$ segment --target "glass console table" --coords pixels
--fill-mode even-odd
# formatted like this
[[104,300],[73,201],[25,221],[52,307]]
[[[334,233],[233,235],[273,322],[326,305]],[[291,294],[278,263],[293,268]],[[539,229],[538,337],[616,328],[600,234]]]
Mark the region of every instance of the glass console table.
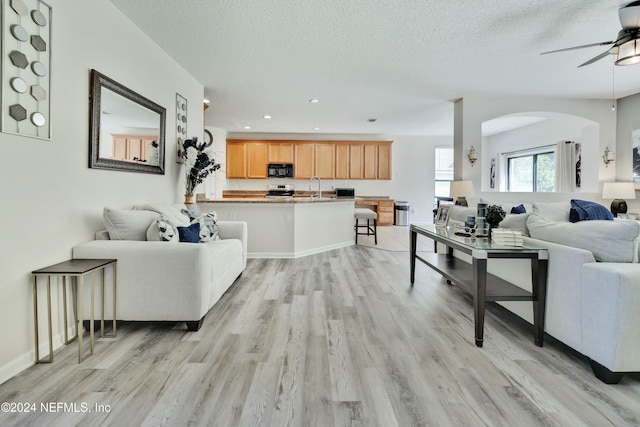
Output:
[[[548,254],[546,249],[527,245],[520,247],[503,246],[492,243],[488,238],[473,238],[456,235],[452,227],[443,227],[430,224],[410,224],[410,279],[412,287],[415,281],[415,272],[416,260],[423,262],[441,274],[450,282],[454,283],[473,295],[475,334],[475,344],[482,348],[485,310],[485,301],[533,301],[534,341],[537,346],[543,347],[546,290],[547,282]],[[531,260],[532,293],[509,282],[487,272],[487,260],[493,258],[522,258]],[[446,246],[447,250],[445,254],[433,253],[416,254],[417,235],[422,235]],[[472,260],[471,264],[453,256],[454,249],[471,256]]]

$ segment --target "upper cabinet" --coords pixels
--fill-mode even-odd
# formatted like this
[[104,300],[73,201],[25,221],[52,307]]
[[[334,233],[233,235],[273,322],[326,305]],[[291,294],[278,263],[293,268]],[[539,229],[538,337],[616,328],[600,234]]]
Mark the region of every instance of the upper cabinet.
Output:
[[294,163],[294,144],[291,142],[267,142],[268,154],[268,163]]
[[227,178],[243,178],[262,179],[267,177],[267,163],[294,163],[294,179],[308,179],[315,175],[323,179],[357,180],[362,179],[374,180],[378,179],[385,180],[391,179],[391,147],[392,141],[285,141],[227,140]]

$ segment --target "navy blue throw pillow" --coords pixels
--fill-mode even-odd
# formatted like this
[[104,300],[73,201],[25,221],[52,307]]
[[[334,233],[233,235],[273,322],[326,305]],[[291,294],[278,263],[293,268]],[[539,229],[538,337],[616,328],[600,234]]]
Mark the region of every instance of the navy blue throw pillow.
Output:
[[523,204],[520,204],[520,205],[512,207],[511,211],[509,212],[512,214],[522,214],[526,213],[526,210]]
[[570,221],[575,222],[587,220],[613,220],[614,218],[612,213],[604,206],[594,202],[576,199],[572,199],[571,202],[572,207],[570,211]]
[[198,243],[200,239],[200,223],[194,223],[187,227],[177,227],[178,229],[180,242]]

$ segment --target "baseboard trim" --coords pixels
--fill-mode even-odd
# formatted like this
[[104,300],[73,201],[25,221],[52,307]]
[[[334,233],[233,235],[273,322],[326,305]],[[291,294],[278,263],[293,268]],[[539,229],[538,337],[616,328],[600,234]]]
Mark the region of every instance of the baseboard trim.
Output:
[[[28,368],[32,367],[35,363],[35,348],[32,347],[30,350],[20,355],[6,364],[0,367],[0,385],[4,383]],[[57,334],[52,337],[53,352],[54,352],[64,345],[61,334]],[[40,358],[48,358],[49,345],[48,341],[39,342]]]
[[346,247],[353,246],[355,241],[347,241],[321,247],[301,251],[287,252],[247,252],[247,258],[254,259],[294,259],[329,251]]

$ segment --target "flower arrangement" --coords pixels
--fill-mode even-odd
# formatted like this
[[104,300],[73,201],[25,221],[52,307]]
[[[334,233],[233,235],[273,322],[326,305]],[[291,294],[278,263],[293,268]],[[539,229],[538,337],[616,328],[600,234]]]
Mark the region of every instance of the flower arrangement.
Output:
[[488,207],[485,217],[487,222],[493,227],[497,227],[499,223],[503,220],[506,215],[506,213],[501,206],[493,205]]
[[207,176],[216,170],[220,169],[221,165],[211,158],[208,153],[204,151],[206,147],[206,143],[198,143],[197,136],[190,139],[185,140],[183,144],[182,156],[185,160],[186,172],[186,195],[192,195],[198,184],[202,183]]

